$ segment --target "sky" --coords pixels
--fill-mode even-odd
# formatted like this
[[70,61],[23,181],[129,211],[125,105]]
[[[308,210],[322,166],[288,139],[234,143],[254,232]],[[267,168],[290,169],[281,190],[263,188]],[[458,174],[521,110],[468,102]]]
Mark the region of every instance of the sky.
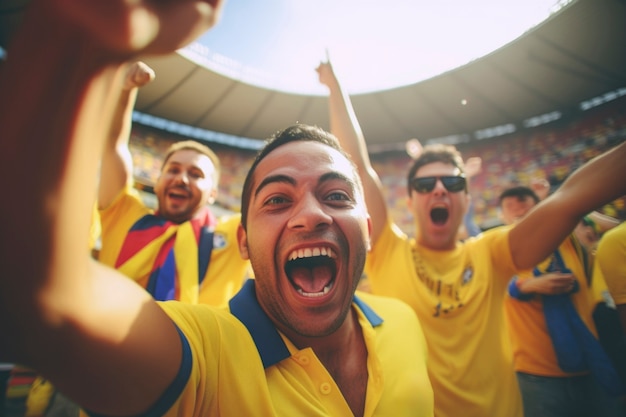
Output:
[[321,60],[325,60],[327,51],[337,74],[350,94],[364,93],[412,84],[463,65],[489,53],[517,38],[530,28],[544,20],[557,8],[556,3],[568,3],[566,0],[273,0],[227,0],[221,21],[195,43],[178,52],[213,70],[244,82],[271,89],[300,94],[322,95],[328,93],[319,83],[315,69]]

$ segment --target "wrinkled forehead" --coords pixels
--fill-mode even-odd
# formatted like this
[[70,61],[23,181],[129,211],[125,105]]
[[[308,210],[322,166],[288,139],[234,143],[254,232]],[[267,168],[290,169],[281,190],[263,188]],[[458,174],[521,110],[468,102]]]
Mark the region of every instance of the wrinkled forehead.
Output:
[[257,166],[254,175],[254,188],[265,178],[275,175],[288,175],[296,179],[304,179],[308,177],[316,178],[333,171],[354,184],[358,190],[362,192],[362,188],[356,168],[352,161],[336,149],[321,143],[309,141],[297,141],[280,146],[267,155]]

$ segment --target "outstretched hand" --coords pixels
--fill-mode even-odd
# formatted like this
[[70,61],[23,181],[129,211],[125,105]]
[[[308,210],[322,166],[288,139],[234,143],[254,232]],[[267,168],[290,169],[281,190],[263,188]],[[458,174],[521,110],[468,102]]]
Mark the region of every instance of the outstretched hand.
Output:
[[408,140],[405,144],[405,148],[408,155],[414,160],[418,158],[422,153],[423,151],[423,147],[420,142],[417,138],[413,138]]
[[465,161],[464,168],[465,173],[467,178],[471,178],[480,173],[482,168],[482,159],[479,157],[470,157]]
[[532,178],[531,181],[530,187],[535,193],[539,198],[540,200],[544,200],[549,194],[550,190],[550,183],[546,179],[542,178]]

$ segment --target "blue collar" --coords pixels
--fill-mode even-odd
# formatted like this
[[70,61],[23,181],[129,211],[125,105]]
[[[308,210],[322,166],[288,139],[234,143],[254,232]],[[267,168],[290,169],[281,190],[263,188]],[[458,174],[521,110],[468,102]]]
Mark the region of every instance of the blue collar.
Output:
[[[254,279],[249,279],[238,293],[230,300],[229,305],[231,313],[243,323],[251,335],[254,341],[265,368],[269,367],[291,356],[287,347],[280,336],[274,324],[261,308],[256,297],[255,284]],[[360,309],[373,327],[379,326],[383,323],[383,319],[379,316],[365,303],[355,295],[353,299],[354,304]]]

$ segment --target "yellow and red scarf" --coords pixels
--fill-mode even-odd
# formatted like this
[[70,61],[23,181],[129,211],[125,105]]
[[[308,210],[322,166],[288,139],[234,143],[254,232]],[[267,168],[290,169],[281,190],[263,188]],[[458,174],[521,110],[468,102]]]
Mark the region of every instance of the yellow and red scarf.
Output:
[[171,222],[156,214],[145,215],[132,226],[125,239],[115,264],[116,269],[142,283],[148,292],[158,301],[177,300],[197,304],[199,289],[208,269],[213,245],[213,234],[217,222],[215,217],[206,206],[192,219],[181,224]]

